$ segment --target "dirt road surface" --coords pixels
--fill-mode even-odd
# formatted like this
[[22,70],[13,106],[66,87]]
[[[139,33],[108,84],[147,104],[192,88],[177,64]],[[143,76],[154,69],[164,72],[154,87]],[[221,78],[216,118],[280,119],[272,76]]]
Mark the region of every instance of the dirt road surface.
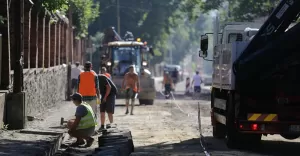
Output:
[[[202,95],[201,100],[193,100],[189,97],[181,95],[176,95],[175,100],[165,100],[163,96],[158,92],[161,90],[160,78],[156,78],[156,88],[158,89],[157,98],[155,101],[154,105],[139,105],[137,101],[134,111],[134,115],[125,115],[124,100],[117,100],[117,102],[115,117],[115,124],[120,128],[130,129],[132,133],[135,147],[135,152],[131,155],[142,156],[142,155],[149,156],[166,156],[170,155],[179,156],[204,156],[204,150],[200,145],[198,121],[198,103],[200,104],[201,124],[202,133],[205,141],[204,145],[211,156],[285,156],[289,156],[298,155],[299,140],[295,140],[291,142],[282,142],[286,140],[278,136],[263,137],[263,141],[261,150],[252,151],[238,150],[229,150],[224,143],[224,141],[212,138],[212,132],[210,116],[210,98],[208,94]],[[75,107],[71,102],[66,102],[59,108],[53,108],[44,121],[35,121],[30,124],[32,128],[57,130],[66,131],[58,125],[61,117],[68,118],[74,115]],[[182,94],[184,86],[184,82],[180,82],[177,86],[176,90]],[[93,147],[88,150],[92,151],[97,145],[96,140]],[[80,152],[76,155],[81,155]]]

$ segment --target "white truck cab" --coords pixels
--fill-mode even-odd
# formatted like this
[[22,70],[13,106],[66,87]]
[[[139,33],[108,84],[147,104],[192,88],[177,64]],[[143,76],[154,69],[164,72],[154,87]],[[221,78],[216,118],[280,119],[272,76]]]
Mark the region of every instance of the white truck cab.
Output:
[[237,22],[225,23],[221,28],[219,25],[219,21],[217,17],[214,24],[214,33],[207,33],[201,36],[201,53],[198,55],[202,57],[207,57],[208,42],[208,38],[207,34],[213,34],[213,64],[212,87],[215,88],[230,90],[234,90],[235,86],[234,79],[234,75],[232,71],[232,64],[238,57],[244,49],[248,43],[252,36],[254,36],[258,31],[262,24],[262,23],[241,22]]

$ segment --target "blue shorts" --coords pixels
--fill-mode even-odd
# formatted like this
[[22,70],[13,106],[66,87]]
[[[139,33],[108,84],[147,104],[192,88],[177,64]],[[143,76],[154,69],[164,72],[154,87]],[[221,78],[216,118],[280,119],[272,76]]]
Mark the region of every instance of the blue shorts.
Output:
[[201,86],[194,86],[194,92],[196,92],[200,93],[201,91]]

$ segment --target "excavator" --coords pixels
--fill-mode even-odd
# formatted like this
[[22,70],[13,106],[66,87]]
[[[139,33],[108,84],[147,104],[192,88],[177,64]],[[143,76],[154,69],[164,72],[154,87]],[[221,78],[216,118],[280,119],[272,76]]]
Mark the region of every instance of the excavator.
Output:
[[[217,25],[213,35],[214,35],[213,65],[213,81],[211,93],[211,116],[214,138],[223,138],[229,148],[235,148],[241,145],[259,145],[262,135],[271,135],[278,134],[287,139],[297,139],[300,135],[300,93],[298,89],[300,86],[300,48],[299,43],[300,27],[300,23],[292,24],[298,19],[300,11],[300,1],[296,0],[282,0],[272,12],[264,23],[235,23],[225,26],[222,32],[218,30]],[[206,58],[208,50],[208,33],[201,36],[199,56]]]
[[[98,72],[101,67],[106,67],[108,72],[111,74],[113,82],[114,82],[120,91],[124,76],[128,71],[128,67],[133,64],[135,71],[139,76],[140,84],[140,91],[138,95],[139,103],[147,105],[152,105],[156,96],[155,80],[151,73],[149,69],[150,65],[150,55],[154,56],[153,52],[152,47],[147,45],[146,42],[142,42],[140,38],[135,39],[132,33],[127,31],[122,40],[119,34],[115,31],[114,27],[108,27],[104,32],[104,36],[101,48],[93,57],[93,70]],[[123,98],[125,93],[119,92],[116,98]]]

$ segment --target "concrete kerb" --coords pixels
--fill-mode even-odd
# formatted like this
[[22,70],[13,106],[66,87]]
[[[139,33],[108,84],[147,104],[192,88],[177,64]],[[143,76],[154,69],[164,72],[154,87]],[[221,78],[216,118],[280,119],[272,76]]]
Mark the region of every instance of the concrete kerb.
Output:
[[[34,155],[47,156],[51,156],[55,154],[58,150],[62,141],[64,134],[62,133],[48,131],[30,130],[23,130],[19,131],[5,131],[1,133],[2,140],[2,144],[0,144],[2,150],[1,151],[2,154],[13,155],[19,155],[30,156]],[[6,133],[8,134],[6,135],[2,135]]]

